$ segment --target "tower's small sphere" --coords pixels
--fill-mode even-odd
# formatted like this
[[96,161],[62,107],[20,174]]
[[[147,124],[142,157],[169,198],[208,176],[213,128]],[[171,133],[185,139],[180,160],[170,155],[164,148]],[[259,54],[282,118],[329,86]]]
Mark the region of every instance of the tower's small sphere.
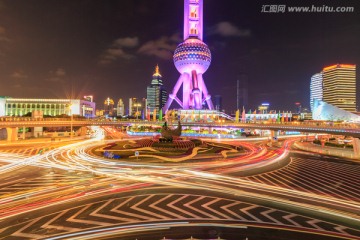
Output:
[[204,74],[210,65],[211,61],[211,54],[210,50],[206,44],[200,40],[196,38],[189,38],[177,46],[173,57],[174,63],[177,69],[181,74],[185,72],[190,73],[194,70],[198,73]]

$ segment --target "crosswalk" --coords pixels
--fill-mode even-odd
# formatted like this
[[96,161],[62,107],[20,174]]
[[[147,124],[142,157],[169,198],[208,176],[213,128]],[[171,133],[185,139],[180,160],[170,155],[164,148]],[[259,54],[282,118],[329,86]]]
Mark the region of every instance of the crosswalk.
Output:
[[[6,226],[6,236],[20,239],[45,238],[54,235],[62,235],[70,233],[99,228],[140,223],[145,223],[171,221],[197,221],[210,223],[213,222],[226,222],[231,225],[240,223],[255,224],[259,224],[271,226],[282,226],[283,228],[296,229],[324,234],[329,233],[345,237],[360,236],[360,232],[356,230],[322,220],[316,219],[293,213],[247,202],[204,195],[182,194],[177,193],[169,194],[150,194],[108,199],[79,206],[75,206],[61,211],[38,217],[14,227]],[[5,221],[0,224],[0,229],[4,228]]]
[[357,202],[360,200],[360,165],[347,164],[328,161],[298,158],[292,158],[290,164],[285,167],[275,171],[247,177],[245,178],[248,180],[274,186],[278,186],[290,189],[314,193]]
[[90,174],[84,175],[85,174],[80,175],[70,174],[48,174],[43,176],[35,178],[30,180],[25,178],[12,181],[4,182],[0,187],[0,195],[10,194],[15,194],[18,192],[33,190],[35,188],[42,188],[58,186],[66,186],[72,183],[78,183],[85,182],[91,180],[95,178],[100,179],[99,177],[95,177]]

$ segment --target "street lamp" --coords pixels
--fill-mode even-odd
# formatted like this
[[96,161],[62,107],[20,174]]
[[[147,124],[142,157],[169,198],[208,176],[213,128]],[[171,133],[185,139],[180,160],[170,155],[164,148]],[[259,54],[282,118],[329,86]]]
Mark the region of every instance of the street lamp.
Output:
[[73,119],[72,108],[73,104],[70,104],[69,107],[71,120],[70,121],[70,128],[71,126],[70,131],[70,137],[72,140],[73,126]]

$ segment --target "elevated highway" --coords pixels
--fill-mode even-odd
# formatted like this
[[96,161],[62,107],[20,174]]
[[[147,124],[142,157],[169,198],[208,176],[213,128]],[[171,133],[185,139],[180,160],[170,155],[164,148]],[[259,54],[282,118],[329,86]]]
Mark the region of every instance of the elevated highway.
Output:
[[[306,133],[325,133],[329,134],[350,136],[360,138],[360,125],[354,124],[338,124],[334,125],[314,123],[288,122],[286,123],[268,123],[264,122],[244,123],[229,122],[220,123],[216,122],[211,123],[205,122],[198,122],[194,123],[184,122],[181,125],[189,127],[197,127],[220,128],[218,127],[237,129],[257,129],[277,131],[279,130],[284,131],[294,131]],[[164,122],[156,121],[131,120],[123,121],[109,121],[94,119],[80,119],[56,118],[50,119],[14,118],[12,119],[6,118],[0,119],[0,128],[36,127],[48,127],[73,126],[121,126],[144,125],[156,125],[161,126]],[[177,125],[177,122],[168,123],[169,126]]]

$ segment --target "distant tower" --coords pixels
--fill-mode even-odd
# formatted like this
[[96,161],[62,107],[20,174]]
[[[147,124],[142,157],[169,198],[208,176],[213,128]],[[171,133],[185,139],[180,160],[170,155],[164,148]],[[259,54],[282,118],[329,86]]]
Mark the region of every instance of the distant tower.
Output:
[[120,98],[117,104],[117,116],[125,116],[125,108],[123,100]]
[[245,73],[241,73],[238,77],[237,84],[237,101],[236,106],[237,104],[237,109],[242,109],[240,108],[245,107],[246,110],[248,107],[248,78],[246,74]]
[[[214,107],[202,76],[206,72],[210,65],[211,61],[211,53],[209,48],[203,41],[203,0],[184,0],[184,40],[175,50],[173,58],[175,66],[181,75],[171,93],[164,108],[164,112],[166,113],[174,99],[184,110],[191,109],[195,109],[199,110],[203,108],[203,104],[206,102],[209,109],[213,111]],[[183,84],[183,92],[182,101],[176,96],[181,86]]]
[[163,86],[162,77],[159,70],[159,66],[157,65],[155,69],[155,71],[152,77],[151,85],[147,87],[147,107],[150,112],[151,116],[156,108],[156,113],[159,113],[159,110],[163,108],[166,102],[168,96],[166,91]]

